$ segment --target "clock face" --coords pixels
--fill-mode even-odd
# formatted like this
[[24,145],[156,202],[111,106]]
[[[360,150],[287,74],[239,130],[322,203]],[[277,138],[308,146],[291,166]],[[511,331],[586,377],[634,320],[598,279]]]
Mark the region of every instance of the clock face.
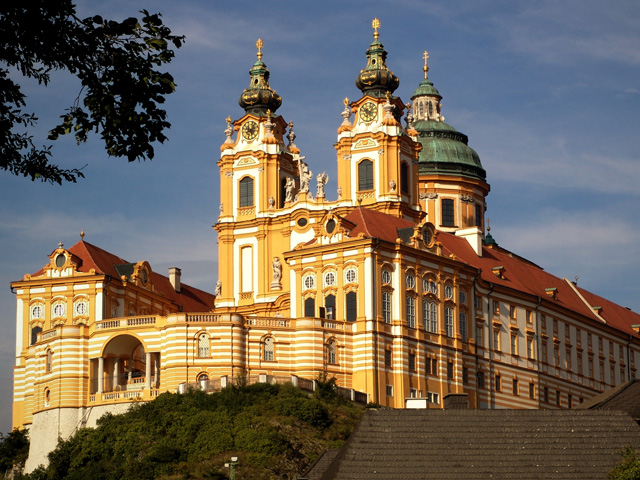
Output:
[[360,109],[360,117],[363,121],[368,122],[373,121],[377,116],[377,106],[371,102],[366,102]]
[[242,133],[244,138],[249,141],[254,140],[258,135],[258,129],[259,131],[258,124],[254,121],[249,121],[243,125],[242,129]]

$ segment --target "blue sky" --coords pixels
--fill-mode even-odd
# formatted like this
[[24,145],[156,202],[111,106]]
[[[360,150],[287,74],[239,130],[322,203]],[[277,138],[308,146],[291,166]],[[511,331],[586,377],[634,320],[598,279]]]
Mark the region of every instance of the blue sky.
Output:
[[[536,263],[557,276],[578,279],[579,285],[639,312],[640,221],[636,212],[640,203],[640,3],[634,0],[607,2],[591,0],[493,1],[368,1],[338,2],[102,1],[84,0],[78,9],[81,17],[98,14],[113,18],[125,18],[144,8],[162,13],[165,23],[188,39],[168,68],[179,86],[166,105],[172,126],[167,143],[157,146],[154,161],[128,164],[125,160],[108,157],[97,141],[77,147],[71,138],[56,142],[53,149],[56,160],[67,169],[84,166],[85,180],[62,186],[35,183],[0,172],[0,243],[2,254],[0,276],[0,323],[5,334],[0,337],[0,412],[0,431],[9,431],[16,302],[8,283],[41,268],[61,240],[67,248],[76,243],[83,228],[89,241],[130,261],[148,260],[156,271],[165,273],[170,266],[182,267],[183,281],[212,292],[217,278],[217,243],[214,229],[219,206],[219,176],[216,164],[224,137],[225,117],[240,118],[243,112],[236,102],[247,85],[258,36],[264,40],[263,60],[271,71],[271,85],[284,99],[278,113],[295,124],[296,142],[313,171],[328,171],[327,198],[335,199],[336,131],[342,121],[343,97],[360,98],[353,79],[365,65],[365,51],[372,40],[371,19],[381,20],[380,39],[388,52],[387,65],[401,79],[397,93],[406,103],[422,78],[422,51],[429,50],[429,76],[442,95],[445,121],[469,136],[469,145],[479,153],[491,187],[487,215],[491,220],[492,234],[500,245]],[[47,145],[46,133],[78,94],[78,83],[60,71],[47,89],[24,81],[28,107],[41,119],[33,135]]]

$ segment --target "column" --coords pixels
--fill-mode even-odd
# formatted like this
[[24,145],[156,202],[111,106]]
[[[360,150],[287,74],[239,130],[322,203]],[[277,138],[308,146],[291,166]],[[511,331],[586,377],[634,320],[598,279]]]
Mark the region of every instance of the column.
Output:
[[103,392],[104,384],[104,357],[99,357],[98,360],[98,370],[97,389],[97,393],[101,393]]
[[117,389],[118,385],[118,378],[119,362],[119,358],[115,357],[117,358],[114,358],[113,373],[112,386],[114,392]]
[[146,360],[145,381],[145,388],[148,388],[147,389],[151,388],[151,355],[153,355],[149,352],[146,352]]
[[155,354],[155,380],[154,387],[158,388],[160,384],[159,377],[160,373],[159,368],[160,358],[160,354],[159,352]]

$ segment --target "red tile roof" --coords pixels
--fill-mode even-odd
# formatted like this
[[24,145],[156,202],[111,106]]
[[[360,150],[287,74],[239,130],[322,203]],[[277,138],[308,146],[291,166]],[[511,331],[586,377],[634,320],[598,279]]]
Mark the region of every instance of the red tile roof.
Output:
[[344,218],[356,226],[348,233],[351,238],[363,233],[366,237],[377,238],[394,243],[398,237],[398,229],[413,227],[415,224],[410,221],[394,216],[361,207],[357,207]]
[[[467,240],[454,234],[443,232],[437,232],[436,240],[442,243],[444,256],[454,258],[480,270],[480,276],[482,280],[540,298],[544,301],[563,307],[595,321],[606,324],[625,333],[639,335],[630,325],[640,325],[640,315],[583,289],[578,287],[568,280],[557,277],[547,272],[537,265],[503,248],[496,246],[491,247],[483,246],[481,258],[477,255]],[[377,238],[394,243],[399,236],[398,230],[414,226],[413,222],[380,212],[360,207],[355,209],[344,218],[355,225],[348,235],[353,237],[361,233],[368,237]],[[593,307],[603,307],[598,316],[594,311]],[[498,267],[502,267],[500,277],[493,272]],[[547,289],[555,289],[555,296],[549,296]]]
[[[180,293],[175,291],[168,277],[152,271],[152,279],[155,290],[164,297],[182,308],[182,312],[199,312],[208,311],[213,308],[215,296],[209,293],[182,283]],[[95,269],[96,273],[106,275],[115,279],[120,279],[120,275],[115,268],[117,266],[132,263],[85,241],[81,240],[67,250],[72,254],[81,259],[78,271],[88,273],[91,269]],[[44,268],[31,275],[35,277],[44,274]]]

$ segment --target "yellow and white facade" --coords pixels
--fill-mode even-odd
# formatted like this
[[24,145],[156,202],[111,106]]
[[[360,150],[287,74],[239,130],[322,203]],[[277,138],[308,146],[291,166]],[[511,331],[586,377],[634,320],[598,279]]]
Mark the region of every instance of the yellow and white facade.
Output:
[[220,214],[217,224],[219,270],[215,296],[181,284],[179,268],[162,277],[147,262],[129,263],[82,240],[68,250],[59,245],[42,270],[11,284],[17,296],[14,426],[31,428],[40,456],[33,454],[27,469],[35,467],[60,437],[67,438],[81,425],[93,425],[99,415],[189,384],[222,386],[240,375],[256,382],[259,376],[312,379],[323,373],[337,378],[338,385],[367,393],[369,401],[400,409],[411,396],[427,398],[430,408],[441,408],[447,394],[466,394],[471,408],[566,408],[636,376],[640,355],[639,315],[549,274],[536,265],[499,247],[485,231],[484,215],[489,187],[477,154],[466,145],[468,138],[443,122],[439,94],[428,79],[425,53],[425,78],[407,105],[393,95],[400,82],[386,66],[386,54],[376,30],[367,54],[367,64],[355,80],[363,95],[354,102],[344,101],[343,122],[337,126],[337,199],[328,200],[325,172],[312,172],[294,141],[293,125],[275,113],[282,100],[269,85],[269,72],[262,60],[262,41],[258,43],[258,59],[250,71],[252,81],[239,100],[246,114],[234,121],[229,118],[218,164],[220,172]]

